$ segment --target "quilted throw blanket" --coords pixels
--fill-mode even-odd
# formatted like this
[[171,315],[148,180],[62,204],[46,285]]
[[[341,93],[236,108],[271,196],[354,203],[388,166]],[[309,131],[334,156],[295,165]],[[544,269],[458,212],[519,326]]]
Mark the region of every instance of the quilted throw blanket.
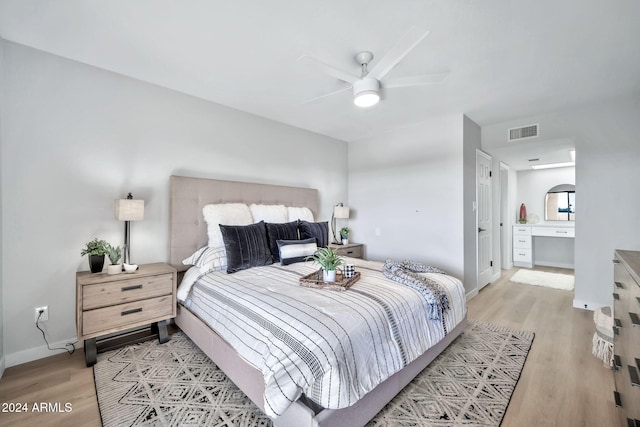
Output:
[[[287,266],[273,265],[253,268],[235,273],[211,272],[200,277],[191,288],[183,305],[198,316],[230,344],[246,360],[262,372],[265,382],[264,408],[267,415],[275,419],[303,394],[325,408],[343,408],[351,405],[382,382],[411,362],[445,336],[439,321],[431,320],[425,302],[425,296],[413,289],[385,278],[381,271],[382,263],[357,259],[356,268],[361,274],[360,280],[343,293],[299,286],[299,278],[316,270],[312,263],[300,263]],[[441,317],[451,331],[464,317],[466,312],[464,287],[458,279],[443,274],[433,273],[428,275],[441,284],[451,306]]]
[[413,288],[423,296],[427,304],[429,313],[429,318],[441,321],[446,335],[447,332],[446,325],[443,321],[443,313],[449,309],[449,301],[446,293],[443,287],[436,281],[424,275],[420,275],[416,273],[431,273],[446,274],[443,270],[424,264],[407,260],[401,262],[393,261],[388,258],[382,268],[383,274],[388,278],[409,287]]

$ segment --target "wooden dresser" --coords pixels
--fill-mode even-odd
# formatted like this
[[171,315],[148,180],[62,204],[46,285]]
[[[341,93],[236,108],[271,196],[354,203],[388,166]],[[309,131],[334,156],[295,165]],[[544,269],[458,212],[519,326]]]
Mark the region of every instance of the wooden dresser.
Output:
[[96,337],[103,336],[151,324],[161,343],[168,341],[166,320],[176,317],[176,289],[177,284],[176,269],[164,263],[141,265],[136,272],[111,275],[104,273],[77,272],[76,277],[77,311],[76,321],[79,340],[84,340],[85,356],[87,367],[96,363]]
[[622,426],[640,426],[640,292],[640,251],[634,251],[616,250],[614,254],[614,308],[613,312],[614,320],[614,374],[616,390],[614,396]]

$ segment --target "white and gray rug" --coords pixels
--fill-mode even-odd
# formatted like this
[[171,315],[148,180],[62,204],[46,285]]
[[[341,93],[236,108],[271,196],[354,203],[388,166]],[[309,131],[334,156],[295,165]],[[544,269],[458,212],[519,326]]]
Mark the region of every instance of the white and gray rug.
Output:
[[546,287],[563,290],[574,290],[574,276],[569,274],[554,273],[550,272],[536,270],[520,269],[511,277],[510,281],[513,282],[538,286]]
[[[94,373],[100,411],[104,427],[149,425],[158,426],[272,426],[271,421],[180,331],[166,344],[160,345],[154,340],[99,354]],[[459,337],[370,422],[368,426],[454,426],[459,425],[498,426],[501,422],[522,370],[534,337],[534,333],[518,331],[470,319],[464,334]]]

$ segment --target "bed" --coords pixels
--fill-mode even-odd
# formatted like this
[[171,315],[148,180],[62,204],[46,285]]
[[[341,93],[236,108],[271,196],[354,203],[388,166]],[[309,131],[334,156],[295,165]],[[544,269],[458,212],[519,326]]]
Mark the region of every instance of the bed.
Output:
[[[252,286],[253,275],[261,276],[269,285],[266,290],[256,286],[256,296],[252,294],[250,298],[264,298],[264,305],[273,303],[270,298],[279,298],[278,304],[289,306],[296,299],[305,305],[296,316],[316,309],[321,322],[335,322],[344,325],[351,309],[361,303],[362,299],[372,299],[393,287],[395,296],[416,293],[410,289],[383,277],[380,269],[381,263],[353,259],[349,259],[363,276],[349,291],[340,292],[304,288],[292,285],[314,268],[309,262],[283,266],[276,264],[247,269],[225,276],[226,272],[214,272],[199,276],[191,291],[182,293],[194,299],[194,294],[215,294],[215,302],[200,303],[182,296],[175,322],[225,373],[261,410],[271,416],[276,426],[357,426],[365,424],[463,331],[466,325],[466,308],[464,304],[464,290],[458,280],[445,275],[433,276],[435,280],[450,282],[456,296],[449,295],[451,308],[443,318],[446,331],[439,332],[437,321],[423,334],[431,335],[433,342],[428,349],[423,350],[395,369],[380,375],[381,384],[372,383],[363,375],[365,385],[352,386],[353,396],[341,398],[328,397],[324,400],[323,391],[302,393],[291,402],[287,401],[291,395],[282,391],[284,398],[271,400],[267,398],[274,388],[274,383],[263,374],[263,367],[240,347],[245,338],[235,340],[233,331],[213,315],[226,310],[221,304],[214,310],[204,310],[198,306],[220,304],[227,300],[230,306],[241,300],[239,289],[246,290]],[[181,262],[208,244],[207,224],[203,217],[203,207],[213,204],[236,203],[266,205],[282,205],[307,209],[317,216],[318,210],[318,192],[314,189],[173,176],[170,179],[170,262],[186,276],[195,275]],[[388,311],[403,312],[404,299],[395,310],[386,303],[380,304]],[[338,306],[351,308],[333,313],[331,309]],[[249,305],[259,307],[260,303],[253,302]],[[349,391],[349,384],[345,384],[345,390]],[[344,345],[337,341],[334,346]],[[385,331],[390,334],[398,331]],[[319,401],[327,403],[324,407]]]

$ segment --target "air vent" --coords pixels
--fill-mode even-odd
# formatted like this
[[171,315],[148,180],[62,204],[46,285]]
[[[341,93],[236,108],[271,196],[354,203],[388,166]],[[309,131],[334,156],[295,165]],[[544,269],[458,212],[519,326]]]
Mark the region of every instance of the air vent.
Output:
[[532,124],[534,125],[529,125],[521,127],[516,128],[512,128],[508,130],[508,141],[515,141],[530,138],[536,137],[540,134],[538,133],[539,129],[539,124]]

